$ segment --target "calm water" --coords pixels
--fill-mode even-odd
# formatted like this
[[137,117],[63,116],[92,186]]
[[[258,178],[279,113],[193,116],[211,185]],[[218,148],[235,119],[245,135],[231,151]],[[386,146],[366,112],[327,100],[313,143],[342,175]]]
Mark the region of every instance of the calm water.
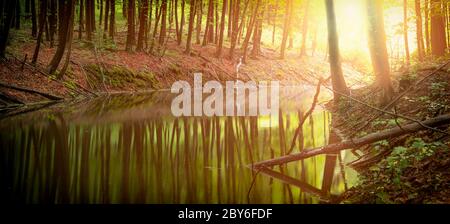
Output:
[[[284,155],[289,151],[295,131],[304,111],[308,111],[315,89],[303,87],[282,94],[281,113],[279,117],[252,117],[174,118],[170,111],[171,94],[162,92],[137,95],[115,95],[82,102],[73,102],[56,105],[32,112],[3,118],[0,125],[1,192],[3,200],[30,203],[317,203],[344,191],[346,185],[351,185],[352,173],[339,162],[339,156],[343,161],[350,155],[321,156],[275,168],[270,172],[255,172],[247,166],[251,163]],[[331,115],[318,106],[313,116],[307,118],[295,143],[294,152],[304,149],[323,145],[329,143]],[[325,93],[322,100],[330,96]]]

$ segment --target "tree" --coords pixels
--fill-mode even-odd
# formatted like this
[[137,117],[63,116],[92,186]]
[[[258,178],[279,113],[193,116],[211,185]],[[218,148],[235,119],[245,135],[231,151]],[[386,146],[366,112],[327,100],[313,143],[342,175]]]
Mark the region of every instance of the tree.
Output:
[[85,22],[83,22],[84,12],[83,14],[84,10],[84,0],[80,0],[79,9],[79,23],[78,38],[81,39],[82,39],[82,34],[84,27],[83,23]]
[[41,46],[43,32],[45,28],[46,21],[47,7],[47,0],[43,0],[40,4],[39,17],[39,22],[40,20],[39,26],[38,37],[37,35],[36,45],[32,60],[32,64],[35,64],[37,61],[40,49],[40,44]]
[[247,61],[247,56],[248,46],[250,39],[251,36],[254,29],[255,24],[259,10],[260,4],[261,4],[261,0],[257,0],[256,4],[252,13],[249,24],[247,28],[247,30],[242,47],[243,53],[243,62],[246,63]]
[[390,69],[386,44],[386,36],[384,26],[383,0],[366,0],[368,12],[369,46],[372,64],[374,72],[378,86],[382,89],[382,93],[381,104],[386,104],[392,97],[394,93],[391,79],[390,78]]
[[[50,0],[50,8],[49,6],[50,11],[50,15],[48,16],[49,30],[50,42],[50,46],[52,47],[54,46],[55,34],[57,31],[57,9],[57,0]],[[82,0],[83,2],[85,1],[83,0]],[[79,9],[82,10],[82,8]]]
[[227,7],[228,3],[227,0],[223,0],[222,11],[220,28],[219,41],[218,45],[217,46],[217,50],[216,55],[217,57],[221,57],[223,45],[224,36],[225,28],[225,19],[227,11]]
[[205,30],[204,37],[202,45],[205,46],[209,43],[213,42],[214,38],[214,21],[213,23],[214,17],[214,0],[209,0],[208,6],[208,10],[207,19],[205,26]]
[[75,0],[58,0],[59,5],[60,15],[65,15],[60,17],[60,24],[58,28],[58,46],[56,51],[47,68],[49,74],[54,74],[58,67],[65,52],[67,43],[72,42],[71,35],[70,35],[72,27],[70,27],[70,24],[73,24],[74,11],[75,3],[74,5]]
[[300,56],[305,56],[306,54],[306,44],[308,28],[308,21],[309,13],[308,15],[309,9],[310,0],[305,0],[305,6],[303,19],[302,26],[302,40]]
[[2,22],[1,26],[2,26],[0,38],[0,56],[1,58],[5,58],[5,54],[7,42],[9,36],[9,32],[12,25],[15,7],[18,0],[10,0],[12,1],[7,1],[2,4],[6,5],[3,5],[5,10],[5,19],[0,20]]
[[109,28],[109,37],[113,40],[114,40],[115,28],[115,0],[109,0],[110,2],[110,14],[109,19],[110,17]]
[[433,56],[440,57],[445,55],[446,49],[446,37],[443,13],[442,9],[441,0],[430,0],[431,6],[430,4],[431,10],[431,48]]
[[106,0],[105,4],[104,15],[104,29],[103,38],[106,38],[107,36],[109,25],[108,27],[109,19],[110,4],[110,0]]
[[403,5],[403,19],[404,17],[403,24],[404,42],[405,50],[406,64],[409,65],[410,61],[409,40],[408,42],[408,17],[407,13],[408,9],[408,1],[406,0],[404,0]]
[[282,38],[280,58],[283,59],[285,58],[285,54],[287,42],[287,39],[288,37],[291,24],[291,17],[293,0],[287,0],[286,5],[284,26],[283,27],[283,36]]
[[126,46],[126,50],[128,51],[132,51],[133,47],[133,46],[135,43],[135,0],[129,0],[127,5],[128,7],[127,17],[128,25],[127,35]]
[[159,47],[162,47],[164,45],[166,37],[166,33],[167,15],[167,1],[165,1],[163,0],[161,4],[161,12],[162,10],[161,19],[161,26],[160,30],[159,41],[158,40]]
[[37,0],[31,0],[30,4],[31,10],[32,27],[32,36],[35,37],[36,37],[37,33],[37,19],[36,6],[35,1]]
[[186,54],[190,54],[191,50],[192,34],[193,36],[194,23],[196,7],[196,0],[190,0],[190,12],[189,19],[188,34],[186,44],[186,48],[185,52]]
[[196,9],[197,16],[196,31],[196,44],[200,44],[201,41],[200,38],[202,27],[201,29],[202,24],[203,12],[203,0],[197,0],[196,3],[197,4]]
[[429,26],[429,16],[430,12],[429,7],[429,0],[425,0],[424,7],[424,15],[425,25],[424,23],[425,31],[425,35],[426,51],[427,53],[431,51],[430,35]]
[[[332,84],[333,90],[344,94],[348,94],[348,89],[346,85],[341,66],[340,54],[338,36],[336,26],[336,18],[334,8],[334,0],[326,0],[326,8],[327,20],[328,34],[329,56],[330,67]],[[334,95],[336,102],[337,102],[339,98],[339,93]]]
[[136,51],[142,51],[144,46],[144,35],[146,30],[148,11],[148,0],[143,0],[140,15],[139,21],[140,27],[139,25],[138,41],[136,49]]
[[419,61],[422,61],[424,57],[425,48],[424,45],[423,37],[422,18],[421,9],[420,0],[415,0],[415,4],[416,22],[416,33],[417,41],[418,57]]

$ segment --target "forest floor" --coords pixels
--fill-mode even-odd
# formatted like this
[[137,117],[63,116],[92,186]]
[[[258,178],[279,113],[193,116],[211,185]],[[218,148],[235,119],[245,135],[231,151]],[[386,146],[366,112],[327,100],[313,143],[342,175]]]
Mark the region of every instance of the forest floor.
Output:
[[[126,32],[119,32],[116,36],[116,41],[104,40],[100,37],[90,43],[83,40],[75,39],[73,43],[69,69],[61,80],[45,73],[46,68],[57,47],[50,47],[47,41],[42,43],[36,67],[30,64],[36,42],[30,36],[26,29],[13,32],[8,50],[7,61],[0,62],[5,66],[0,66],[0,82],[7,83],[22,87],[29,88],[62,97],[67,99],[80,96],[87,92],[99,94],[105,94],[121,92],[144,92],[154,90],[169,89],[175,81],[185,80],[192,84],[194,73],[202,72],[204,81],[215,80],[223,82],[228,80],[259,81],[279,80],[282,85],[299,85],[307,83],[314,86],[319,77],[326,78],[329,73],[329,66],[324,56],[318,54],[314,57],[299,57],[298,52],[290,51],[284,60],[279,60],[279,53],[269,47],[263,47],[261,55],[249,58],[248,63],[240,65],[239,50],[236,51],[236,57],[232,60],[228,59],[228,48],[224,49],[222,58],[215,57],[216,48],[212,45],[204,46],[193,44],[193,49],[190,55],[183,53],[184,45],[178,46],[176,42],[168,42],[167,47],[159,53],[150,54],[145,52],[124,52]],[[30,103],[42,100],[42,97],[26,93],[0,87],[0,91],[25,103]],[[348,64],[344,64],[343,68],[347,79],[359,79],[363,76]],[[65,55],[60,66],[64,65]],[[351,83],[361,83],[361,79],[357,81]]]

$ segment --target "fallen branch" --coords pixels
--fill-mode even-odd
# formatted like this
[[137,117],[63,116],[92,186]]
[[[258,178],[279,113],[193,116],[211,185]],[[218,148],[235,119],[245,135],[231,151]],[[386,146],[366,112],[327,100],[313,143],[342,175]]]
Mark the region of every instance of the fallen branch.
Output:
[[[398,127],[375,133],[370,134],[364,137],[357,139],[352,139],[341,142],[340,143],[332,144],[326,146],[308,150],[305,150],[299,153],[284,156],[277,158],[256,163],[250,166],[257,167],[268,167],[283,164],[308,158],[319,155],[336,153],[343,150],[360,147],[369,144],[379,141],[400,136],[411,133],[426,129],[425,127],[420,124],[416,123],[410,123],[412,124],[405,125],[400,128]],[[440,125],[450,124],[450,114],[446,114],[421,122],[428,126],[435,127],[442,126]]]
[[45,93],[32,89],[20,87],[12,85],[7,84],[0,82],[0,86],[3,87],[20,91],[25,92],[37,94],[42,96],[51,100],[63,100],[64,98],[57,96],[52,95],[47,93]]

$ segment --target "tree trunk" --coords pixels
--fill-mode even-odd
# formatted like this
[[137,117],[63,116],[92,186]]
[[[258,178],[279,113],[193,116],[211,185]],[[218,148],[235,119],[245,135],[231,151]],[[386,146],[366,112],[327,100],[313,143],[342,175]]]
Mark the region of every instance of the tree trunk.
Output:
[[63,66],[60,72],[57,77],[59,80],[63,77],[67,70],[69,66],[70,62],[70,58],[72,49],[73,31],[74,20],[75,10],[75,0],[71,0],[71,4],[69,1],[69,8],[67,13],[69,22],[67,22],[68,28],[68,32],[66,41],[67,45],[66,47],[67,49],[66,58]]
[[127,17],[128,23],[128,27],[126,45],[126,50],[128,51],[132,51],[133,47],[133,46],[135,43],[135,0],[129,0],[127,5],[128,7]]
[[78,38],[81,39],[82,39],[82,33],[84,28],[83,23],[84,23],[83,20],[84,14],[83,16],[84,8],[84,0],[80,0],[79,9],[79,23]]
[[40,2],[39,18],[40,22],[39,25],[39,29],[37,38],[36,45],[32,60],[32,64],[36,64],[38,57],[42,40],[42,36],[44,31],[46,22],[47,6],[47,2],[48,1],[44,0]]
[[193,31],[194,27],[194,23],[196,7],[196,0],[190,0],[190,12],[189,21],[188,34],[186,44],[186,48],[185,53],[189,55],[191,51],[191,46]]
[[[52,47],[54,46],[55,34],[57,30],[57,11],[56,13],[57,5],[57,1],[55,0],[50,0],[50,14],[48,19],[49,23],[49,28],[50,42],[50,46]],[[84,0],[83,1],[84,3]]]
[[109,20],[110,18],[109,27],[109,37],[112,39],[110,40],[114,40],[115,28],[115,0],[110,0],[110,13]]
[[233,8],[229,10],[233,10],[233,18],[232,26],[233,28],[231,38],[231,44],[229,52],[229,56],[232,61],[234,57],[234,53],[237,41],[239,29],[239,23],[240,5],[240,0],[234,0]]
[[159,47],[162,47],[164,44],[166,37],[166,33],[167,15],[167,1],[162,0],[164,1],[162,1],[161,10],[162,10],[161,15],[161,25],[159,37],[159,42],[158,40]]
[[261,0],[258,0],[256,3],[253,13],[252,13],[249,25],[247,29],[246,36],[245,36],[242,48],[243,48],[243,63],[246,63],[247,61],[247,56],[248,46],[252,33],[254,29],[254,25],[257,19],[257,14],[258,16],[259,9],[261,2]]
[[198,0],[196,1],[197,5],[196,8],[198,9],[196,10],[197,16],[196,33],[196,44],[200,44],[201,42],[201,35],[202,27],[201,29],[202,24],[203,12],[203,0]]
[[272,36],[272,45],[276,44],[275,43],[276,27],[276,23],[278,15],[279,0],[276,0],[276,1],[273,14],[273,19],[272,23],[273,21]]
[[386,38],[384,26],[383,5],[383,0],[366,0],[368,8],[368,14],[369,20],[368,24],[369,30],[369,46],[374,73],[377,79],[377,83],[381,88],[383,92],[382,95],[381,104],[385,104],[389,102],[392,97],[394,93],[392,82],[390,76],[390,69],[386,44]]
[[209,43],[213,42],[214,36],[214,0],[209,0],[208,6],[208,10],[207,19],[205,26],[205,31],[202,45],[205,46]]
[[1,22],[3,22],[3,26],[0,34],[0,58],[5,58],[6,47],[9,35],[10,29],[11,28],[14,14],[14,10],[16,6],[16,1],[18,0],[10,0],[12,1],[8,1],[4,2],[5,15],[5,19]]
[[309,9],[310,0],[306,0],[305,4],[305,8],[304,13],[302,25],[302,42],[300,55],[301,57],[306,55],[306,48],[308,27]]
[[144,35],[146,30],[148,11],[148,0],[143,0],[142,5],[140,16],[140,24],[138,37],[138,41],[136,49],[136,51],[142,51],[144,46]]
[[430,6],[431,8],[431,47],[433,56],[440,57],[444,56],[446,52],[446,35],[442,8],[440,0],[430,0],[431,4]]
[[406,65],[408,65],[409,67],[410,61],[410,53],[409,49],[408,32],[408,17],[407,13],[408,9],[408,1],[406,0],[404,0],[403,5],[403,31],[404,37],[405,53]]
[[15,29],[20,29],[21,11],[21,6],[20,2],[22,1],[19,1],[21,0],[17,1],[16,5],[15,20]]
[[182,0],[181,11],[181,18],[179,30],[177,38],[179,39],[177,41],[178,45],[181,45],[182,41],[183,34],[185,22],[185,4],[186,0]]
[[72,2],[76,0],[59,0],[59,5],[60,15],[65,15],[60,20],[60,24],[58,28],[59,29],[58,34],[58,46],[56,51],[50,63],[47,68],[49,74],[53,74],[57,69],[65,52],[66,46],[69,40],[69,29],[73,29],[73,27],[68,27],[73,19],[73,15],[72,13],[74,4]]
[[427,55],[430,51],[431,52],[430,32],[429,30],[430,26],[429,24],[430,18],[429,0],[425,0],[424,7],[424,15],[425,25],[424,23],[425,29],[425,35],[426,47],[426,51]]
[[291,24],[291,15],[293,0],[287,0],[286,5],[284,26],[283,29],[283,36],[281,46],[281,52],[280,56],[282,60],[283,59],[285,58],[285,54],[288,36],[289,36],[289,32]]
[[36,37],[37,33],[37,17],[36,13],[37,15],[36,8],[36,0],[31,0],[31,11],[32,27],[32,37]]
[[110,5],[111,1],[109,0],[105,0],[105,4],[103,5],[105,5],[104,14],[104,29],[103,38],[105,38],[106,39],[108,31],[109,25],[108,27],[109,21],[109,17]]
[[422,19],[421,8],[420,4],[420,0],[415,0],[415,4],[416,22],[416,33],[417,41],[418,57],[419,61],[422,61],[424,58],[424,51],[425,53],[424,46],[423,36]]
[[219,59],[221,57],[222,53],[223,44],[225,28],[225,21],[227,10],[228,3],[227,0],[223,0],[222,11],[220,27],[219,42],[218,42],[216,55]]
[[[329,59],[331,75],[332,84],[333,90],[341,93],[348,94],[348,90],[343,74],[341,64],[340,54],[339,43],[336,25],[336,19],[334,7],[334,0],[326,0],[326,4],[328,35],[329,55]],[[339,101],[339,95],[334,93],[335,104]]]

